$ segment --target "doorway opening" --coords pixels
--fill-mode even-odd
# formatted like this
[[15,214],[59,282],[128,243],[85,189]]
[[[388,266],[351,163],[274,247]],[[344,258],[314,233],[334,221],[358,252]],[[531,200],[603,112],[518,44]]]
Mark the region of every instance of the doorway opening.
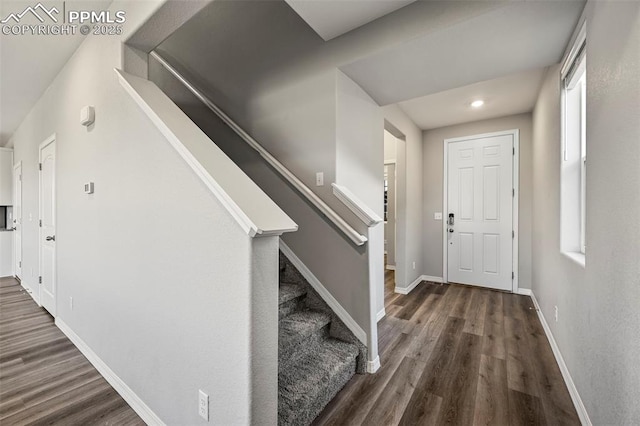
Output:
[[397,139],[385,130],[384,145],[384,232],[385,270],[396,270],[396,216],[397,206],[396,187]]
[[384,126],[384,164],[380,164],[384,169],[384,230],[384,287],[379,290],[378,295],[379,302],[378,321],[384,317],[385,311],[384,301],[386,296],[397,291],[398,285],[405,285],[406,275],[405,255],[406,249],[406,210],[405,206],[406,200],[406,142],[405,135],[385,119]]

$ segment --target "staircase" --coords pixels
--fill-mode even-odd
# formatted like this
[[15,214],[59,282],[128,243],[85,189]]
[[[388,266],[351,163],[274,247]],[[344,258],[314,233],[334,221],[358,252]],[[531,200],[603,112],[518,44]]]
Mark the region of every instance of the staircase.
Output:
[[322,410],[358,371],[362,373],[367,350],[346,328],[286,257],[280,252],[279,323],[278,381],[278,425],[283,426],[308,426]]

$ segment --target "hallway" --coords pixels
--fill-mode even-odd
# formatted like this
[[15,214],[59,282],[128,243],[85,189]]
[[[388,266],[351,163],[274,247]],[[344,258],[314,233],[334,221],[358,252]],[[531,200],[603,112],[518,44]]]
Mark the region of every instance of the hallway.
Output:
[[378,323],[379,343],[382,366],[376,375],[356,375],[317,418],[314,425],[429,425],[452,424],[467,425],[580,424],[579,420],[530,297],[458,285],[443,285],[424,281],[407,296],[393,293],[394,271],[385,271],[385,301],[386,317]]
[[122,398],[115,391],[62,332],[54,325],[52,317],[36,304],[14,278],[0,278],[0,425],[38,425],[53,424],[76,425],[144,425],[144,423]]

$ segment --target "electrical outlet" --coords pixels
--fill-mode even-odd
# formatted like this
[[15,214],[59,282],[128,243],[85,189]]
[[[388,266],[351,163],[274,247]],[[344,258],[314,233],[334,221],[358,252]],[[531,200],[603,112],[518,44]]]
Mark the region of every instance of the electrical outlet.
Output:
[[69,298],[70,310],[73,310],[73,297],[71,297]]
[[316,175],[316,186],[323,186],[324,184],[324,179],[323,172],[317,172]]
[[198,415],[207,421],[209,420],[209,398],[207,394],[206,394],[201,390],[199,390],[198,409]]
[[558,308],[556,304],[554,307],[555,321],[558,322]]
[[434,215],[434,220],[442,220],[442,212],[435,212]]
[[416,269],[416,265],[415,260],[412,264],[414,271]]

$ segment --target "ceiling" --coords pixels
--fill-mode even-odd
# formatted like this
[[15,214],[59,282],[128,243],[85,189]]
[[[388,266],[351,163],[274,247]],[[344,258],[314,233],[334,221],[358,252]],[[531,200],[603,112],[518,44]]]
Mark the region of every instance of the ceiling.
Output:
[[[547,67],[514,74],[453,89],[413,99],[398,104],[419,128],[424,130],[437,128],[446,126],[528,112],[533,110]],[[470,106],[471,102],[480,99],[486,103],[478,109]]]
[[[355,81],[380,105],[386,105],[507,75],[552,65],[560,61],[584,6],[584,1],[517,1],[464,21],[453,24],[444,29],[417,37],[405,43],[357,60],[339,68]],[[464,2],[460,2],[460,7],[465,7]]]
[[[584,0],[491,2],[485,1],[416,1],[328,41],[323,40],[329,33],[322,34],[321,24],[335,23],[341,32],[350,28],[342,19],[353,0],[283,0],[273,1],[213,2],[197,16],[177,31],[160,46],[161,52],[178,65],[214,100],[238,120],[248,115],[252,100],[279,87],[286,87],[309,76],[338,68],[358,84],[380,105],[399,104],[420,127],[425,129],[531,111],[534,105],[545,68],[560,61],[585,4]],[[488,102],[482,109],[470,110],[467,99],[480,95]],[[301,8],[308,3],[324,10],[305,18]],[[377,0],[358,0],[356,5],[376,9]]]
[[377,19],[409,4],[417,0],[379,0],[375,1],[367,0],[334,1],[322,0],[286,0],[290,7],[297,12],[312,29],[326,41],[330,40]]
[[[5,145],[12,134],[84,39],[79,33],[75,35],[0,35],[0,146]],[[106,9],[112,0],[66,0],[66,10],[79,10],[83,9],[98,10]],[[0,17],[4,19],[11,13],[19,13],[29,6],[33,6],[36,2],[28,0],[1,0],[0,5]],[[49,8],[54,6],[62,12],[62,1],[42,1]],[[20,23],[35,24],[39,23],[35,17],[27,16]]]
[[[514,113],[532,107],[532,95],[539,87],[539,74],[543,68],[559,62],[584,6],[584,0],[491,2],[480,1],[330,0],[283,0],[279,1],[213,2],[162,44],[170,54],[202,80],[205,88],[228,90],[221,96],[233,99],[247,97],[274,82],[288,84],[293,78],[338,68],[350,77],[381,105],[397,103],[423,128]],[[82,36],[0,36],[0,146],[5,143],[83,40]],[[482,111],[469,111],[461,107],[461,100],[473,95],[474,90],[483,92],[490,101]],[[0,0],[0,17],[23,10],[32,0]],[[108,7],[112,0],[66,0],[66,7],[100,9]],[[521,94],[507,102],[502,95],[516,92]],[[63,3],[46,0],[45,4]]]

